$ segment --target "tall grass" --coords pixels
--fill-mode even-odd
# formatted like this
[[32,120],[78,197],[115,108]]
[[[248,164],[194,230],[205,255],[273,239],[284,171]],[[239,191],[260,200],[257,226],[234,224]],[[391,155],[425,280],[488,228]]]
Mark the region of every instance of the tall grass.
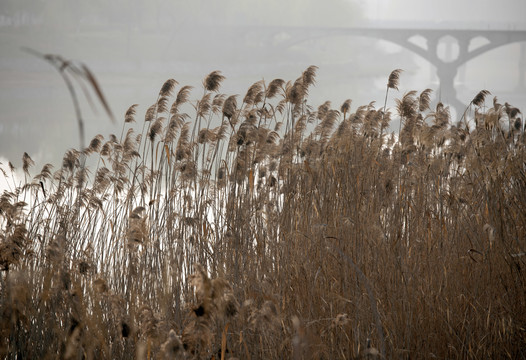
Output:
[[[525,240],[526,236],[526,140],[520,112],[507,104],[484,108],[484,99],[475,99],[459,124],[451,121],[448,108],[440,103],[430,110],[430,90],[408,92],[399,99],[393,115],[370,104],[352,109],[350,99],[337,110],[328,101],[316,109],[308,104],[308,89],[314,84],[316,67],[309,67],[294,81],[256,82],[243,97],[219,93],[223,75],[216,71],[204,78],[201,98],[191,101],[191,88],[168,79],[142,120],[137,118],[137,104],[125,113],[121,136],[96,136],[85,149],[68,151],[58,168],[47,163],[37,175],[31,175],[32,159],[25,153],[23,164],[26,182],[3,193],[0,199],[0,357],[6,359],[87,358],[272,359],[283,358],[344,359],[374,357],[399,358],[526,358]],[[402,126],[398,137],[386,133],[391,116],[399,116]],[[96,167],[84,170],[79,159],[87,156]],[[6,178],[16,169],[8,169],[1,168]]]

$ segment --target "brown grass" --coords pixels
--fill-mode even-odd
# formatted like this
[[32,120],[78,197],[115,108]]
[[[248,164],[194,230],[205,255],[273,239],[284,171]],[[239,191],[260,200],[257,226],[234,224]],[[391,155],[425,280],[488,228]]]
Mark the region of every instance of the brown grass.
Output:
[[[45,165],[40,173],[30,177],[33,161],[24,153],[25,183],[4,192],[0,198],[0,358],[32,358],[249,359],[456,358],[526,358],[526,300],[525,273],[526,205],[525,140],[522,114],[508,104],[482,110],[486,91],[476,96],[463,122],[451,123],[448,108],[440,103],[430,111],[430,91],[405,93],[393,114],[371,104],[352,109],[350,100],[333,110],[329,101],[315,109],[307,103],[308,88],[314,84],[316,67],[310,67],[295,81],[256,82],[242,98],[218,93],[224,77],[215,71],[203,80],[204,95],[192,103],[189,86],[176,89],[176,80],[166,81],[153,105],[145,111],[145,122],[136,129],[136,104],[125,113],[121,138],[96,136],[85,151],[68,150],[60,167]],[[392,116],[401,118],[400,140],[385,132]],[[79,161],[83,153],[98,165],[85,171],[89,181],[81,181],[84,171]],[[389,78],[387,90],[398,88],[398,69]],[[1,170],[8,179],[14,169]]]

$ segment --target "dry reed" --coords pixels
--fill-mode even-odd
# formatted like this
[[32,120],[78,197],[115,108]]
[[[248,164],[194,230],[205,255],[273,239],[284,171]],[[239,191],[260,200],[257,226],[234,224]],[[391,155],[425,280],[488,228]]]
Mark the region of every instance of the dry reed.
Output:
[[[85,151],[69,150],[58,170],[47,164],[31,178],[32,159],[25,153],[22,160],[25,182],[4,191],[0,198],[0,358],[129,358],[230,359],[312,358],[317,359],[386,358],[526,358],[526,293],[525,289],[526,189],[524,125],[520,111],[508,104],[481,109],[487,92],[480,92],[469,106],[476,106],[475,114],[464,113],[464,121],[452,124],[447,106],[439,103],[431,111],[431,90],[405,92],[394,112],[375,108],[373,103],[352,109],[349,99],[337,111],[327,102],[315,109],[307,103],[308,89],[314,84],[316,67],[309,67],[295,82],[275,81],[254,83],[242,99],[218,93],[224,77],[216,71],[204,78],[202,98],[192,103],[190,86],[180,87],[173,78],[163,85],[156,100],[146,111],[144,124],[135,123],[136,104],[125,113],[121,138],[96,136]],[[97,167],[86,172],[88,181],[82,181],[81,153],[96,160]],[[401,118],[400,139],[386,133],[391,117]],[[390,74],[386,90],[399,88],[400,69]],[[8,181],[15,170],[11,163],[1,172]]]

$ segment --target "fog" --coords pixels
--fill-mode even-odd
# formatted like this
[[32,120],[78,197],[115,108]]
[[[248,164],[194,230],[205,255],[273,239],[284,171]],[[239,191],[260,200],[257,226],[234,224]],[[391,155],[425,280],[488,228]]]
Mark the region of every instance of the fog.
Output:
[[[201,80],[211,71],[220,70],[226,78],[221,88],[222,93],[243,95],[251,84],[262,79],[269,81],[277,77],[294,81],[309,64],[319,66],[316,85],[310,93],[309,104],[316,106],[329,99],[336,108],[348,98],[353,99],[353,108],[376,100],[378,108],[383,106],[387,76],[396,68],[403,69],[399,91],[391,94],[387,107],[394,107],[394,98],[410,90],[434,89],[435,97],[447,102],[447,94],[441,94],[436,68],[409,50],[388,42],[362,36],[316,36],[316,28],[390,27],[399,28],[525,30],[526,2],[520,0],[492,1],[449,1],[432,2],[412,0],[397,1],[305,0],[226,0],[220,1],[116,0],[112,1],[34,0],[3,0],[0,4],[0,156],[4,164],[7,158],[20,167],[23,152],[27,152],[37,164],[37,170],[48,161],[58,166],[66,149],[79,146],[77,122],[70,95],[59,73],[47,62],[21,49],[28,48],[85,63],[96,76],[118,122],[112,125],[101,106],[91,107],[79,89],[87,141],[100,132],[106,139],[110,133],[120,134],[125,111],[132,104],[139,103],[137,119],[142,121],[145,110],[154,102],[164,81],[172,77],[182,85],[192,85],[194,100],[202,94]],[[524,88],[526,46],[525,41],[503,46],[483,54],[460,68],[455,83],[458,98],[466,104],[482,89],[487,89],[502,102],[509,102],[526,111],[526,92]],[[286,30],[291,27],[299,27],[305,32],[313,30],[312,37],[287,46],[280,46],[280,39],[290,36]]]

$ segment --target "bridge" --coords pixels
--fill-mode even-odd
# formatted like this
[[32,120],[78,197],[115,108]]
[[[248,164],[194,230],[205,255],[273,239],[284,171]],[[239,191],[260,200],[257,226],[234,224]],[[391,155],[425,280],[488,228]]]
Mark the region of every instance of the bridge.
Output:
[[[526,30],[502,30],[452,29],[408,28],[393,27],[389,28],[355,27],[351,28],[335,27],[244,27],[238,31],[256,36],[267,46],[285,49],[308,40],[328,38],[338,36],[358,36],[374,38],[391,42],[409,50],[423,58],[436,67],[442,93],[447,94],[453,99],[449,104],[458,111],[465,108],[465,104],[458,100],[454,80],[460,67],[476,57],[501,46],[519,42],[526,42]],[[455,42],[458,47],[458,53],[453,59],[440,57],[438,44],[444,41],[451,47]],[[519,62],[520,73],[519,84],[519,89],[525,89],[526,61],[526,46],[522,46]],[[424,41],[414,41],[418,38]]]

